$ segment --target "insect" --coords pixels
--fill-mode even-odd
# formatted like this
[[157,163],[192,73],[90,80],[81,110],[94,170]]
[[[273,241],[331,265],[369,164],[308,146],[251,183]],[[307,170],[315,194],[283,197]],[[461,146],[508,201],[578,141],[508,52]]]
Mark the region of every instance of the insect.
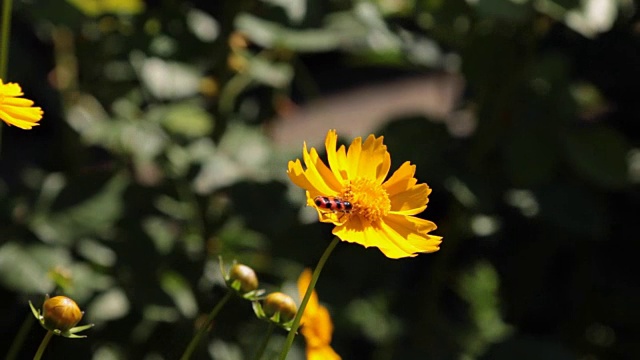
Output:
[[319,196],[314,197],[314,203],[320,208],[333,211],[334,212],[350,213],[353,208],[352,203],[346,200],[343,200],[337,197]]

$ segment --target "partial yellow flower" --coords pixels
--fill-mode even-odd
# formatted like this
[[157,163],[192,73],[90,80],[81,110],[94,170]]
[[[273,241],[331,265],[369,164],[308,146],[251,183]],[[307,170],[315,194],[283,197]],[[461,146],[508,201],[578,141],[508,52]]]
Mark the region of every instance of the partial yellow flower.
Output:
[[39,107],[33,107],[34,102],[20,97],[24,95],[20,86],[15,83],[4,83],[0,78],[0,119],[6,123],[26,130],[32,129],[33,126],[37,126],[42,117],[44,111]]
[[[368,136],[364,143],[360,137],[354,139],[348,150],[343,146],[336,150],[338,136],[335,130],[329,130],[325,142],[329,167],[320,159],[315,147],[308,151],[306,141],[303,148],[304,169],[300,159],[288,162],[288,174],[293,183],[306,190],[307,204],[316,208],[321,222],[334,224],[333,234],[343,241],[357,243],[366,247],[377,247],[389,258],[413,257],[420,253],[427,253],[439,250],[440,236],[429,235],[436,227],[435,223],[414,216],[426,209],[431,189],[424,183],[418,184],[414,176],[416,167],[405,161],[386,181],[391,163],[390,155],[383,143],[383,137]],[[324,204],[315,204],[314,199],[319,196],[327,197],[333,202],[350,203],[351,210],[339,210],[337,205],[330,208]]]
[[[311,295],[301,319],[302,328],[300,330],[306,341],[306,348],[307,360],[340,360],[341,358],[330,346],[333,330],[333,324],[328,309],[319,303],[317,294],[314,289]],[[303,298],[311,281],[312,273],[310,269],[305,269],[298,279],[298,284],[299,299]]]

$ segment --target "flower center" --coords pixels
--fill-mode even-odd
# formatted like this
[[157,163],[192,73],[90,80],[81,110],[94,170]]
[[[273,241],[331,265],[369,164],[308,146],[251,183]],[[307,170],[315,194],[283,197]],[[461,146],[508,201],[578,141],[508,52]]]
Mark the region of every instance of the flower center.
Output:
[[388,194],[384,188],[373,180],[364,178],[357,178],[350,181],[343,191],[343,198],[349,201],[353,204],[353,211],[351,212],[362,216],[370,222],[374,222],[387,215],[390,209],[390,202]]

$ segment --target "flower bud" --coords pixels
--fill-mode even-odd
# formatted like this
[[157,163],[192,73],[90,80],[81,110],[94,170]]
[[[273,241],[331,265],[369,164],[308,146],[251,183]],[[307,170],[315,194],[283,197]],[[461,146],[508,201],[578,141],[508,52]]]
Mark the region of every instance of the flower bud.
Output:
[[272,317],[277,313],[279,313],[279,323],[286,323],[290,321],[295,317],[297,310],[297,306],[293,299],[289,296],[283,293],[279,292],[274,292],[266,296],[263,303],[263,310],[266,316],[270,318]]
[[50,330],[59,330],[64,332],[74,327],[81,319],[83,315],[78,306],[72,299],[64,296],[58,296],[44,300],[43,309],[44,326]]
[[245,265],[241,264],[234,264],[231,268],[228,275],[229,279],[229,284],[233,284],[236,281],[239,285],[239,289],[236,288],[242,295],[255,290],[258,288],[258,279],[253,269]]

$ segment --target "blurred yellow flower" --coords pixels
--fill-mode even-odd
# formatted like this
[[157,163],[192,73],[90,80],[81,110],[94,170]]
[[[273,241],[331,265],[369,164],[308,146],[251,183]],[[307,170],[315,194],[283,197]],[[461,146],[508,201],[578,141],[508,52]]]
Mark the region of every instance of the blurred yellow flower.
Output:
[[[302,325],[301,332],[305,339],[306,343],[306,348],[307,360],[338,360],[342,358],[334,351],[330,345],[333,331],[333,324],[329,313],[326,307],[320,305],[318,298],[317,293],[313,291],[302,316],[301,323]],[[311,281],[312,273],[310,269],[305,269],[298,279],[298,286],[299,298],[302,299]]]
[[24,95],[20,86],[15,83],[4,83],[0,78],[0,117],[5,123],[27,130],[32,129],[33,126],[39,125],[38,122],[42,118],[43,112],[40,107],[33,107],[34,102],[20,97]]
[[413,216],[425,211],[431,189],[424,183],[418,184],[414,176],[416,167],[405,161],[385,182],[392,162],[382,137],[369,136],[363,143],[361,137],[355,138],[347,150],[343,145],[336,151],[338,137],[335,130],[329,130],[325,142],[329,167],[320,159],[315,147],[308,152],[306,142],[303,148],[304,169],[299,159],[288,162],[288,174],[293,183],[306,190],[307,204],[316,208],[320,221],[334,224],[333,234],[343,241],[352,242],[368,247],[373,246],[378,248],[389,258],[413,257],[420,253],[426,253],[438,251],[442,237],[427,234],[436,228],[435,223]]
[[143,0],[66,0],[71,4],[77,8],[86,15],[93,17],[109,13],[127,15],[134,15],[140,13],[144,10],[145,5]]

